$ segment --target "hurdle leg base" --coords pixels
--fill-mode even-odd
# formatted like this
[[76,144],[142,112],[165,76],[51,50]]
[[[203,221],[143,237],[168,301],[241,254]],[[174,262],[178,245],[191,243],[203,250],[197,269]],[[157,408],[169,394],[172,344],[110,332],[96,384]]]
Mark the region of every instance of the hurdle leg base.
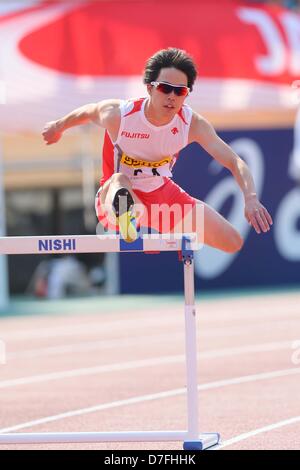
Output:
[[219,444],[220,439],[220,435],[217,433],[204,433],[199,435],[199,440],[196,440],[184,441],[183,445],[183,449],[186,450],[197,450],[199,451],[204,450]]
[[62,432],[26,433],[0,433],[0,444],[45,444],[68,443],[93,443],[116,442],[184,442],[183,446],[184,450],[203,450],[218,444],[220,438],[219,434],[215,433],[200,434],[198,439],[189,439],[189,433],[185,431],[132,431],[126,432]]

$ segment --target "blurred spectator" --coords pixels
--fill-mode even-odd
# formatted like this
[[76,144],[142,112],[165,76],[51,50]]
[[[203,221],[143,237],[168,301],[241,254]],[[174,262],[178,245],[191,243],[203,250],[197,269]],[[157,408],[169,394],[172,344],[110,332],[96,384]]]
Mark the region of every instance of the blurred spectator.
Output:
[[68,256],[57,259],[42,261],[38,266],[29,285],[28,291],[39,297],[53,299],[63,298],[69,295],[83,295],[95,293],[96,289],[104,283],[105,277],[103,269],[99,266],[93,268],[89,273],[84,264],[73,257]]

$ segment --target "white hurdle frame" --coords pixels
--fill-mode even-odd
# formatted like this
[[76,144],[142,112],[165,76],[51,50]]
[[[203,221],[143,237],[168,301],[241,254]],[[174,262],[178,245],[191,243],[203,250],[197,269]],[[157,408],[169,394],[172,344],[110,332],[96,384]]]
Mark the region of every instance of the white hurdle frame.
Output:
[[0,444],[74,443],[121,442],[140,441],[144,442],[157,441],[182,441],[184,450],[203,450],[219,444],[220,437],[218,433],[199,433],[197,369],[196,315],[194,285],[194,252],[202,246],[198,241],[195,233],[187,234],[162,234],[143,235],[132,243],[127,243],[117,235],[83,235],[12,237],[0,237],[0,254],[10,255],[15,254],[56,254],[122,252],[147,252],[180,251],[184,267],[185,328],[185,341],[187,388],[187,407],[188,427],[187,431],[153,431],[145,432],[141,431],[123,432],[88,432],[0,433]]

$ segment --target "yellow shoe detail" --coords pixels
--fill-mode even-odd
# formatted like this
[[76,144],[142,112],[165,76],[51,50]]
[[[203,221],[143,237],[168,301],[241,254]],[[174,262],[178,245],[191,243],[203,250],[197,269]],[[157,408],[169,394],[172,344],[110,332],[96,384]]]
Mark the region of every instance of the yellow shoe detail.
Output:
[[130,212],[129,211],[122,214],[117,218],[121,237],[127,242],[129,243],[134,241],[137,239],[138,235],[135,224],[135,220],[132,216]]

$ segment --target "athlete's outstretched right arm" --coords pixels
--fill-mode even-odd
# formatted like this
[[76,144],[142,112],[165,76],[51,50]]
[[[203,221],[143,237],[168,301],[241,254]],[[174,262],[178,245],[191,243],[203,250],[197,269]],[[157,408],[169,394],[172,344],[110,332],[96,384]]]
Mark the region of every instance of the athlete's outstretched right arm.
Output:
[[64,131],[72,127],[90,122],[93,122],[104,128],[111,129],[118,128],[120,121],[120,112],[119,110],[120,100],[105,100],[98,103],[89,103],[74,110],[60,119],[46,123],[42,133],[44,139],[47,145],[50,145],[57,142],[61,137]]

